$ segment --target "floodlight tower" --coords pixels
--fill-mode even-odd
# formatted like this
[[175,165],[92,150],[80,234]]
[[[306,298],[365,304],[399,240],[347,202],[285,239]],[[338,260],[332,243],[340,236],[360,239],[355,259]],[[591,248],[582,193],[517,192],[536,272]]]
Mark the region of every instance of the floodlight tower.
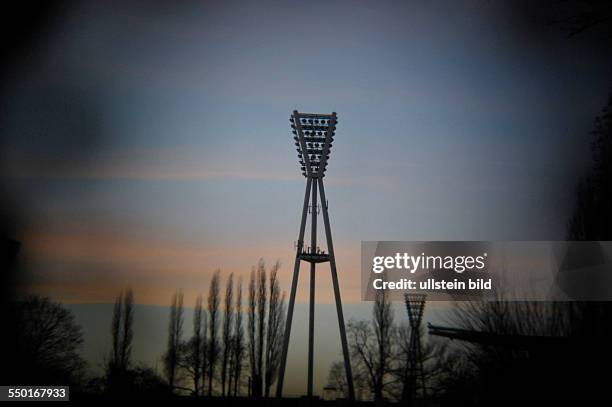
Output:
[[420,337],[420,330],[423,313],[425,308],[426,294],[405,294],[405,302],[408,314],[410,327],[410,336],[408,362],[408,375],[405,390],[408,394],[403,394],[404,398],[410,401],[414,405],[417,392],[417,382],[420,381],[420,385],[423,397],[426,397],[426,390],[423,363],[423,358]]
[[[337,122],[337,114],[311,114],[294,111],[290,120],[302,173],[307,178],[300,228],[296,245],[296,255],[287,315],[277,388],[277,398],[282,396],[283,385],[299,271],[302,260],[310,264],[309,330],[308,355],[308,396],[313,396],[314,314],[315,286],[315,270],[318,263],[329,262],[330,266],[347,381],[349,399],[354,400],[354,390],[339,287],[327,203],[323,181]],[[323,217],[328,254],[317,246],[317,218],[321,208]],[[304,245],[304,237],[308,212],[311,216],[310,246]]]

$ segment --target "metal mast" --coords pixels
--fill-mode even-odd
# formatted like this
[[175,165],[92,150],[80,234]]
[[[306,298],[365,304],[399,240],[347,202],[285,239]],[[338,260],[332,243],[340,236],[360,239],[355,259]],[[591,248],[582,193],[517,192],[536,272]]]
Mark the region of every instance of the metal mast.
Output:
[[423,364],[423,358],[421,344],[421,323],[426,301],[426,294],[405,294],[405,299],[410,325],[410,336],[408,362],[408,377],[406,378],[404,398],[408,400],[414,405],[417,393],[417,382],[420,382],[420,386],[423,398],[426,398],[426,388]]
[[[327,203],[323,181],[337,122],[337,114],[311,114],[294,111],[290,120],[302,173],[307,179],[300,226],[296,247],[296,255],[286,322],[277,388],[277,397],[282,397],[283,386],[299,272],[302,261],[310,263],[309,329],[308,356],[308,397],[313,395],[314,314],[315,292],[315,272],[317,263],[329,262],[330,266],[344,360],[349,399],[354,400],[354,389],[338,280]],[[328,252],[327,254],[317,246],[317,218],[321,209],[322,213]],[[311,217],[310,246],[304,246],[304,238],[307,216],[310,212]]]

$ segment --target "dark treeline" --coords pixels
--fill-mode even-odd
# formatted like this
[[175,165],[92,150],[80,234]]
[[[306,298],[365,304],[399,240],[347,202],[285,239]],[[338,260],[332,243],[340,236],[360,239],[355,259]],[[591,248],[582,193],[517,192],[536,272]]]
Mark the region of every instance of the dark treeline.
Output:
[[244,290],[242,278],[235,281],[233,273],[229,275],[223,285],[220,270],[214,273],[209,286],[206,309],[203,309],[203,297],[199,295],[194,306],[193,331],[190,337],[184,339],[183,324],[183,294],[179,290],[173,295],[169,320],[167,349],[163,357],[164,367],[169,392],[197,396],[235,396],[269,397],[277,376],[285,315],[285,294],[281,292],[278,276],[279,263],[275,264],[268,273],[264,261],[260,260],[257,266],[252,269],[246,290],[246,307],[243,307]]
[[30,296],[10,304],[8,315],[15,324],[7,327],[2,336],[13,335],[10,347],[3,350],[13,355],[2,359],[2,368],[6,370],[3,376],[3,385],[69,385],[76,392],[80,392],[82,385],[81,379],[84,375],[86,364],[78,352],[83,342],[82,328],[77,324],[72,313],[61,304],[40,296]]
[[27,297],[13,303],[10,310],[12,320],[16,321],[13,353],[20,356],[10,365],[12,374],[5,384],[24,385],[70,385],[71,398],[103,397],[120,398],[166,398],[174,396],[243,397],[261,398],[270,397],[277,376],[285,316],[285,296],[278,279],[278,262],[268,269],[262,259],[252,270],[245,289],[242,278],[235,279],[233,274],[229,274],[224,282],[220,271],[213,273],[206,300],[200,294],[194,302],[192,332],[185,332],[183,292],[178,289],[171,298],[166,351],[160,357],[162,364],[162,374],[152,367],[133,360],[135,308],[135,298],[131,288],[120,292],[115,299],[109,332],[110,350],[104,359],[104,371],[102,375],[93,377],[87,372],[86,365],[79,352],[83,339],[83,334],[72,313],[61,304],[39,296]]
[[[421,403],[437,405],[505,405],[582,403],[607,396],[606,374],[601,373],[612,366],[612,349],[608,343],[612,333],[612,305],[608,302],[508,302],[499,300],[490,302],[459,302],[454,305],[447,322],[450,327],[496,336],[497,342],[437,339],[430,337],[422,343],[426,386],[417,396]],[[357,399],[406,402],[406,388],[411,379],[408,375],[408,346],[411,334],[424,335],[421,331],[413,333],[407,326],[396,323],[393,309],[384,295],[379,295],[373,306],[371,321],[350,321],[347,328]],[[581,179],[577,188],[575,209],[568,223],[567,241],[612,240],[612,102],[612,92],[607,105],[594,121],[592,148],[593,164],[590,172]],[[345,397],[347,390],[343,362],[334,362],[330,368],[327,389],[335,391],[334,396]]]
[[[88,381],[87,390],[90,394],[117,396],[136,396],[140,394],[166,396],[176,395],[228,397],[247,396],[257,398],[270,396],[272,386],[276,382],[285,316],[285,294],[281,292],[278,276],[279,263],[275,264],[268,273],[264,261],[260,260],[252,269],[245,296],[242,278],[235,281],[233,274],[229,274],[224,283],[218,269],[211,278],[205,306],[203,295],[198,295],[195,301],[193,312],[192,332],[184,332],[184,297],[181,290],[176,290],[171,299],[166,350],[162,356],[163,376],[144,364],[133,364],[131,355],[134,332],[134,295],[129,289],[118,295],[115,302],[110,330],[111,336],[111,351],[106,362],[105,376]],[[246,295],[247,305],[242,306]]]
[[[584,404],[607,397],[606,374],[601,374],[612,365],[612,350],[609,343],[612,332],[612,304],[608,302],[504,302],[468,302],[457,304],[450,322],[455,327],[480,332],[496,334],[510,339],[503,345],[464,343],[456,348],[449,369],[455,373],[447,376],[442,384],[448,404],[479,405],[501,404],[510,405],[522,404],[527,399],[530,403],[555,404],[579,403]],[[567,241],[606,241],[612,238],[612,217],[609,212],[612,207],[612,92],[607,105],[594,121],[592,148],[593,164],[591,170],[579,181],[575,208],[568,224]],[[539,343],[534,341],[521,344],[520,339],[534,337],[547,338]],[[596,279],[602,277],[590,274],[579,276],[584,279]]]
[[[410,374],[410,354],[409,345],[411,335],[419,335],[422,339],[424,335],[422,328],[413,333],[407,321],[397,324],[392,304],[384,291],[378,291],[373,306],[371,320],[352,320],[348,322],[347,331],[355,391],[357,400],[365,401],[369,400],[408,403],[413,401],[410,387],[414,382]],[[439,362],[445,359],[446,349],[442,341],[423,341],[422,356],[426,389],[418,388],[415,395],[418,401],[424,400],[426,395],[438,394],[441,390],[436,387],[445,370]],[[326,396],[333,398],[346,398],[348,394],[344,364],[340,361],[331,364],[326,388],[334,393]]]

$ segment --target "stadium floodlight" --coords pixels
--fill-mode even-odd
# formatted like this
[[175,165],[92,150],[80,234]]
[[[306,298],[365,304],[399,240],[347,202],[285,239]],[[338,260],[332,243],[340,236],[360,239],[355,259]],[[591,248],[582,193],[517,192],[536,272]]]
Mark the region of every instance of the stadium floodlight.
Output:
[[[313,397],[314,310],[316,264],[329,262],[331,272],[343,354],[349,399],[354,400],[354,389],[338,280],[326,197],[323,182],[338,121],[336,113],[326,114],[301,113],[295,110],[290,118],[291,127],[301,173],[307,178],[301,222],[296,248],[296,255],[283,342],[277,387],[277,396],[281,397],[282,393],[296,292],[301,261],[310,263],[309,337],[308,346],[308,380],[307,395]],[[321,211],[323,216],[328,253],[317,246],[317,218]],[[308,213],[311,215],[310,246],[304,246],[304,237]]]
[[301,113],[294,111],[290,119],[294,141],[297,148],[299,161],[302,174],[306,177],[323,177],[325,173],[335,133],[337,121],[337,115],[334,111],[332,114],[321,114]]

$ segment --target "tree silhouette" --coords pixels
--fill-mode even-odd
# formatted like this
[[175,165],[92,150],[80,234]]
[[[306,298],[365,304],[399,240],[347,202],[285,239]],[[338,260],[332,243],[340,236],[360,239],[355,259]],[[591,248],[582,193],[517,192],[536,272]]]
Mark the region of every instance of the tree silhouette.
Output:
[[177,369],[179,361],[180,353],[183,324],[183,293],[180,290],[173,295],[168,328],[168,337],[167,350],[163,358],[165,371],[171,393],[173,391],[176,385],[177,377]]
[[260,260],[257,271],[257,354],[256,358],[257,368],[257,373],[256,380],[253,384],[254,389],[253,394],[256,397],[260,397],[262,394],[263,377],[264,349],[266,313],[267,293],[266,286],[266,271],[264,261]]
[[[584,241],[607,241],[612,240],[612,178],[612,91],[609,91],[607,105],[594,121],[592,149],[593,166],[590,173],[581,180],[577,188],[577,195],[574,211],[568,225],[568,239]],[[580,383],[593,388],[593,397],[602,394],[607,385],[604,379],[598,374],[593,373],[592,362],[596,361],[601,366],[612,366],[612,351],[609,345],[609,339],[612,334],[612,303],[593,301],[590,302],[576,302],[566,305],[565,312],[569,321],[570,335],[574,337],[587,338],[589,346],[584,349],[573,350],[582,354],[584,359],[574,362],[574,369],[586,372],[580,378]],[[608,14],[599,16],[600,18],[607,17],[607,28],[612,27],[612,8],[608,2]]]
[[281,292],[277,274],[280,265],[277,261],[270,273],[269,284],[269,296],[268,319],[265,360],[265,397],[269,397],[270,393],[270,388],[276,379],[280,362],[281,348],[284,336],[283,329],[283,324],[285,320],[285,294]]
[[243,320],[242,311],[242,277],[240,277],[237,286],[237,293],[235,307],[235,313],[234,338],[232,344],[231,364],[230,379],[230,387],[233,387],[233,396],[239,395],[242,364],[242,359],[244,351],[244,332],[242,320]]
[[345,372],[344,363],[341,361],[336,361],[331,364],[330,369],[328,373],[328,377],[326,387],[334,389],[336,397],[341,397],[345,398],[348,397],[348,391]]
[[250,394],[252,397],[255,393],[254,388],[255,383],[259,380],[257,378],[259,374],[257,368],[258,366],[256,362],[257,347],[256,340],[256,269],[253,267],[250,274],[248,290],[248,327],[247,329],[248,333],[250,380]]
[[201,386],[203,367],[203,359],[205,352],[205,344],[203,320],[202,297],[200,294],[196,299],[193,318],[193,332],[191,338],[187,341],[181,344],[179,360],[179,365],[193,381],[193,394],[197,396],[201,395]]
[[[247,338],[245,343],[243,322],[242,293],[242,277],[235,286],[233,274],[229,275],[225,285],[224,310],[220,309],[222,299],[220,295],[221,275],[219,270],[214,273],[209,289],[208,300],[208,314],[202,310],[202,296],[197,297],[194,311],[193,334],[187,341],[180,341],[182,329],[182,295],[179,291],[173,296],[169,324],[168,348],[163,357],[166,376],[173,389],[191,390],[177,385],[177,377],[188,378],[193,382],[193,395],[202,395],[207,387],[206,394],[211,395],[218,389],[221,396],[236,396],[240,392],[245,353],[248,353],[252,381],[251,394],[256,397],[269,396],[271,388],[277,379],[285,316],[285,293],[281,291],[278,275],[279,264],[277,262],[270,271],[268,281],[264,261],[260,260],[257,268],[253,268],[248,288],[247,327]],[[121,318],[114,318],[112,327],[120,326]],[[215,382],[220,387],[215,389]]]
[[349,346],[355,365],[356,374],[361,375],[367,379],[370,390],[376,400],[384,400],[385,392],[389,377],[393,371],[391,364],[393,356],[394,318],[393,311],[385,291],[377,291],[373,309],[373,322],[361,321],[349,321],[348,328]]
[[277,377],[280,360],[280,347],[282,343],[283,327],[285,316],[285,294],[281,292],[277,275],[280,265],[277,261],[270,271],[270,278],[268,282],[265,262],[261,258],[257,266],[252,268],[248,290],[248,321],[247,330],[249,341],[249,355],[251,378],[251,393],[253,397],[269,396],[270,389]]
[[208,353],[207,357],[208,373],[208,395],[211,396],[213,391],[213,383],[216,364],[218,357],[218,347],[219,349],[218,338],[219,311],[220,299],[219,293],[220,285],[220,270],[217,270],[213,275],[209,289],[208,302],[209,328]]
[[85,363],[77,351],[83,342],[82,329],[76,324],[73,314],[59,303],[51,301],[48,297],[31,296],[12,304],[11,310],[16,326],[10,328],[14,330],[16,339],[15,344],[16,348],[12,350],[18,357],[14,366],[10,366],[12,373],[9,384],[22,385],[27,384],[54,385],[77,385],[84,371]]
[[120,365],[121,339],[121,329],[122,325],[121,321],[122,317],[122,313],[123,293],[121,292],[116,298],[113,311],[113,315],[111,327],[112,343],[112,350],[111,357],[109,362],[109,366],[111,370],[113,370]]
[[134,299],[132,290],[128,289],[125,294],[123,304],[123,328],[122,333],[123,335],[121,343],[121,357],[120,362],[122,367],[125,369],[129,368],[131,361],[131,357],[133,334]]
[[610,92],[607,105],[596,119],[594,123],[592,148],[593,166],[592,171],[581,180],[577,188],[577,197],[574,211],[568,225],[568,239],[573,240],[612,240],[612,213],[610,209],[612,205],[612,92]]
[[206,385],[206,380],[208,372],[208,314],[203,310],[202,333],[201,356],[202,358],[201,363],[201,367],[202,389],[201,393],[204,394]]
[[231,273],[228,278],[226,285],[223,324],[222,326],[223,330],[223,351],[221,369],[221,379],[222,395],[225,396],[229,393],[229,390],[226,394],[226,383],[228,372],[227,370],[232,347],[232,343],[233,339],[232,334],[233,324],[232,326],[233,316],[233,273]]
[[196,299],[196,304],[194,310],[193,331],[193,335],[191,343],[192,354],[191,363],[193,371],[194,390],[196,396],[200,394],[200,390],[199,388],[202,364],[202,356],[204,352],[204,342],[202,332],[202,312],[203,314],[202,305],[203,300],[200,294]]
[[[475,343],[464,345],[462,360],[444,380],[447,396],[473,404],[476,393],[481,404],[500,403],[514,404],[528,397],[533,403],[544,402],[548,403],[577,401],[583,404],[602,392],[606,385],[594,364],[605,366],[612,364],[612,354],[608,343],[611,332],[612,308],[608,302],[506,302],[501,297],[499,301],[457,303],[450,322],[459,329],[507,338],[502,345]],[[608,240],[612,234],[612,216],[609,210],[612,204],[612,93],[607,106],[595,120],[592,136],[593,168],[579,182],[574,210],[568,223],[567,234],[568,240]],[[546,338],[546,346],[534,342],[528,346],[521,343],[525,339]]]
[[130,383],[128,372],[131,362],[131,356],[133,336],[134,299],[132,290],[129,289],[124,292],[122,291],[116,298],[113,310],[113,316],[111,326],[112,348],[109,360],[106,369],[108,388],[110,393],[121,393],[125,392]]

